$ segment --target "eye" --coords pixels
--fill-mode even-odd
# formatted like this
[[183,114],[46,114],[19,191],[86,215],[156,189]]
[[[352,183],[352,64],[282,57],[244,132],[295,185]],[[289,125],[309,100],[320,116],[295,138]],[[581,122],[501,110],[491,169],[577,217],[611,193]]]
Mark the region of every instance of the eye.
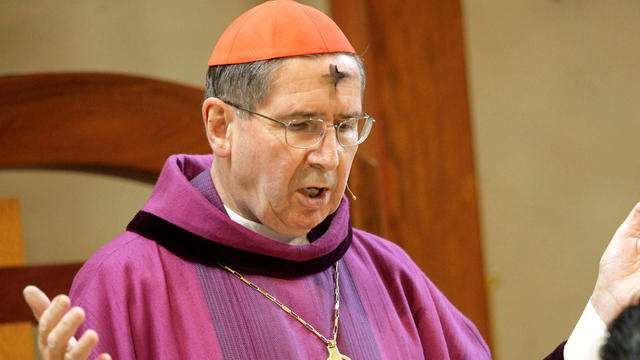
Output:
[[344,121],[339,124],[338,129],[341,132],[350,132],[356,130],[358,125],[358,120],[360,120],[356,118],[352,118]]
[[311,133],[315,132],[322,131],[322,125],[321,121],[313,119],[308,119],[300,120],[296,120],[298,119],[290,121],[288,127],[288,131],[297,132],[304,132]]

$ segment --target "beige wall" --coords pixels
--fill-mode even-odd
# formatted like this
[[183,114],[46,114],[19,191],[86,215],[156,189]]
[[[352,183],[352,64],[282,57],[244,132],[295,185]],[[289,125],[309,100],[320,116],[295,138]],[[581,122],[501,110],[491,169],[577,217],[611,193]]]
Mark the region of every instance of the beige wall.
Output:
[[[591,291],[597,268],[597,261],[613,230],[640,196],[640,158],[636,146],[640,127],[640,81],[638,37],[640,33],[640,4],[636,1],[464,0],[470,90],[481,199],[486,268],[494,280],[491,295],[495,353],[502,359],[539,359],[567,336]],[[206,61],[216,39],[228,22],[257,1],[77,1],[57,2],[26,0],[0,2],[0,72],[68,70],[102,70],[141,74],[201,86]],[[0,197],[15,195],[21,199],[27,260],[31,263],[81,260],[120,231],[150,193],[150,186],[113,178],[82,174],[12,170],[0,172]],[[308,2],[327,11],[327,0]]]
[[482,1],[464,0],[467,55],[480,186],[486,269],[495,281],[491,296],[495,352],[502,359],[540,359],[568,334],[592,291],[600,255],[614,231],[640,197],[640,152],[638,148],[640,128],[640,1],[502,0]]
[[[0,72],[71,70],[96,70],[139,74],[177,81],[197,86],[202,86],[209,56],[218,37],[234,18],[261,1],[255,0],[192,0],[183,2],[164,0],[140,0],[136,1],[120,0],[80,0],[58,1],[34,0],[10,0],[0,2]],[[307,0],[302,2],[328,12],[327,0]]]

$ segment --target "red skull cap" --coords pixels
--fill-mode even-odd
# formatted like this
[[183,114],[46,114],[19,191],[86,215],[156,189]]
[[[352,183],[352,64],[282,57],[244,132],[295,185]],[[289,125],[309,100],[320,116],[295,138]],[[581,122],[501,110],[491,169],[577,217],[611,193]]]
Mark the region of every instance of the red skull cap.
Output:
[[218,41],[208,62],[208,66],[244,63],[277,58],[301,55],[341,52],[356,54],[355,50],[335,22],[322,12],[312,7],[300,4],[292,0],[272,0],[257,6],[244,13],[229,25]]

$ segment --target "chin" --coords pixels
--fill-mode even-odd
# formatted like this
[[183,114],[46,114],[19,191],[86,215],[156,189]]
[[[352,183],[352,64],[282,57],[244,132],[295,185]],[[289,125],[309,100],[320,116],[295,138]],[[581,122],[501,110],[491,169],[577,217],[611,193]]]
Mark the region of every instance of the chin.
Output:
[[308,233],[312,229],[321,223],[329,215],[317,214],[305,214],[298,217],[299,221],[294,221],[290,228],[298,234],[294,236],[299,236]]

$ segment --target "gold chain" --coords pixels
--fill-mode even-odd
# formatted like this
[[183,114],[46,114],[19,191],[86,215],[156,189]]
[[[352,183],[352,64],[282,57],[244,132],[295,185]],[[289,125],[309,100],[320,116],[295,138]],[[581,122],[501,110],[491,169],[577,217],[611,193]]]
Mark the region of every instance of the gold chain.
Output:
[[335,347],[337,339],[339,315],[339,278],[338,263],[336,262],[334,266],[335,272],[335,288],[334,321],[332,335],[333,333],[333,339],[329,340],[315,329],[312,325],[307,322],[294,312],[283,304],[276,298],[247,279],[240,273],[223,264],[218,263],[221,267],[231,273],[246,284],[260,293],[280,307],[284,311],[302,324],[310,331],[318,337],[329,347]]

